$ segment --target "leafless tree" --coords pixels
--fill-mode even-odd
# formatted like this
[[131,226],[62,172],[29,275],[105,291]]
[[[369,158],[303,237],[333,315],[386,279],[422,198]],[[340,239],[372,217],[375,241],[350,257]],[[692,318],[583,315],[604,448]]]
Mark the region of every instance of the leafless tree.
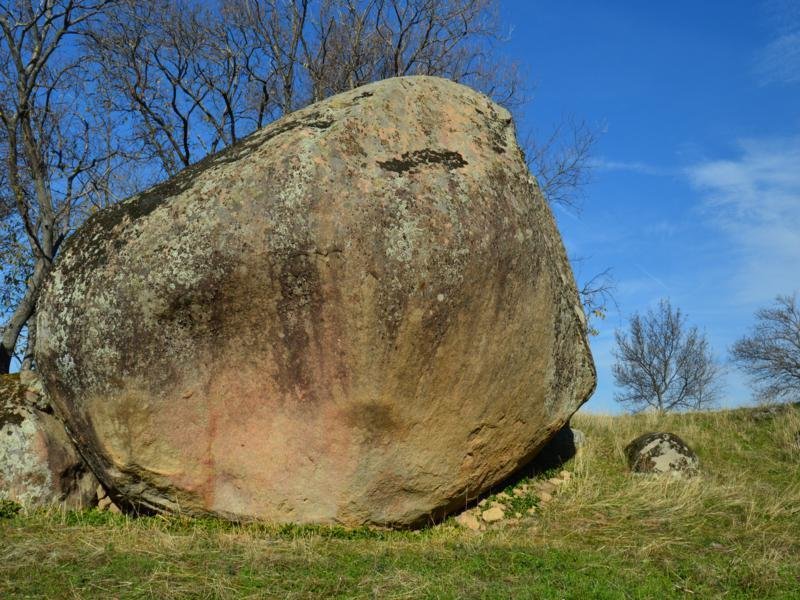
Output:
[[[58,249],[70,230],[92,173],[108,155],[104,150],[98,151],[92,140],[94,114],[85,109],[84,100],[91,94],[92,80],[82,72],[84,64],[71,50],[73,37],[109,4],[110,0],[9,0],[0,5],[0,152],[3,159],[4,188],[13,203],[14,213],[6,216],[5,222],[23,238],[16,237],[10,243],[16,246],[23,244],[29,249],[29,269],[15,305],[5,310],[0,342],[0,372],[7,372],[20,334],[34,311],[40,287],[50,270]],[[8,274],[9,264],[3,264],[3,271]]]
[[622,390],[614,399],[635,411],[652,408],[661,412],[684,409],[698,409],[710,406],[717,400],[720,390],[721,369],[712,356],[709,345],[704,335],[694,326],[687,329],[685,317],[679,308],[673,309],[668,299],[662,299],[656,310],[649,310],[644,317],[634,314],[630,319],[628,333],[619,330],[615,332],[617,347],[614,353],[616,361],[612,368],[616,384]]
[[783,400],[800,398],[800,307],[796,293],[792,295],[777,296],[773,306],[759,309],[755,314],[756,322],[749,335],[743,337],[735,343],[731,351],[733,361],[750,376],[760,398],[765,401]]
[[425,74],[446,77],[482,89],[503,103],[512,104],[523,100],[523,79],[514,64],[507,65],[489,46],[501,38],[493,0],[219,0],[200,3],[184,0],[120,0],[117,11],[91,32],[89,50],[102,66],[107,84],[114,92],[114,109],[130,117],[135,140],[165,175],[170,175],[279,117],[306,104],[372,81],[400,75]]
[[579,208],[583,190],[589,181],[590,171],[588,167],[590,157],[597,140],[597,130],[585,122],[577,121],[572,118],[564,118],[551,131],[548,135],[541,135],[528,134],[522,144],[531,171],[536,175],[541,191],[551,205],[557,205],[570,209]]

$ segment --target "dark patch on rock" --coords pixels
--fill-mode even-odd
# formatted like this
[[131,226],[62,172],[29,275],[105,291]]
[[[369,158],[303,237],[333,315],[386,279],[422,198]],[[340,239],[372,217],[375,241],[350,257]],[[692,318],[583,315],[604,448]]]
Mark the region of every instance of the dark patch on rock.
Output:
[[427,148],[425,149],[403,153],[400,157],[384,161],[377,161],[379,166],[383,169],[401,174],[408,172],[413,173],[418,171],[420,167],[431,165],[442,165],[448,170],[453,170],[466,166],[468,163],[459,152],[447,150],[436,150]]
[[373,402],[360,404],[350,408],[347,413],[347,418],[354,428],[362,432],[365,443],[374,444],[391,437],[398,427],[398,423],[394,417],[392,408],[385,404]]

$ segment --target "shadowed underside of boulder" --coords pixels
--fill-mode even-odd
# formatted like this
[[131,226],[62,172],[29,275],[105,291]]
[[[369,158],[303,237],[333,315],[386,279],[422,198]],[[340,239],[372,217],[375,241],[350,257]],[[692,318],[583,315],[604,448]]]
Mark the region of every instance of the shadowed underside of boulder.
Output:
[[92,217],[70,240],[40,302],[36,356],[53,401],[104,484],[131,507],[279,521],[416,526],[463,504],[528,461],[590,395],[596,380],[575,285],[553,218],[523,160],[508,112],[470,89],[435,77],[409,77],[372,84],[293,113],[157,187]]

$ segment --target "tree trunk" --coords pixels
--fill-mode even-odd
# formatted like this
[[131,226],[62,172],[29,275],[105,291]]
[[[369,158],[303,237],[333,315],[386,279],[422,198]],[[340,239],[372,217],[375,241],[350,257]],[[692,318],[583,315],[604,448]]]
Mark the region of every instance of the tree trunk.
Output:
[[9,373],[11,364],[11,360],[21,332],[34,313],[37,299],[43,282],[50,270],[51,262],[40,258],[37,262],[33,274],[30,279],[25,294],[8,321],[2,328],[2,337],[0,341],[0,374]]

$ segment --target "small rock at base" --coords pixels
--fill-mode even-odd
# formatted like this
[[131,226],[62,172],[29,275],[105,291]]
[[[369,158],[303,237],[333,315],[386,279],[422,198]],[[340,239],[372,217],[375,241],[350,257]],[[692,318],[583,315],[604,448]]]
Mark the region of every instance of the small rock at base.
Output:
[[537,483],[536,488],[537,492],[541,492],[550,493],[554,492],[556,489],[556,485],[546,481]]
[[482,517],[485,522],[490,523],[502,520],[505,515],[504,510],[498,505],[494,505],[493,507],[482,513]]
[[541,502],[548,502],[552,500],[553,496],[549,493],[544,491],[540,491],[537,495]]
[[571,474],[569,471],[563,470],[559,473],[559,475],[562,480],[570,480],[571,478]]
[[475,531],[480,530],[481,525],[477,517],[473,513],[469,512],[464,512],[457,516],[455,520],[459,525],[470,530]]

